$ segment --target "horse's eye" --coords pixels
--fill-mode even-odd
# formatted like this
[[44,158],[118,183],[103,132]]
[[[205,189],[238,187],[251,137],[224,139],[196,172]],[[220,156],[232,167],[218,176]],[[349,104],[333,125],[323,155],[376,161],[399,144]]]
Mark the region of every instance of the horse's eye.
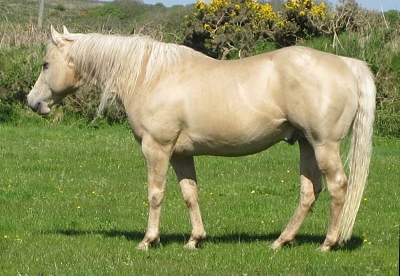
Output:
[[43,70],[48,69],[49,65],[49,63],[45,61],[42,63],[42,66]]

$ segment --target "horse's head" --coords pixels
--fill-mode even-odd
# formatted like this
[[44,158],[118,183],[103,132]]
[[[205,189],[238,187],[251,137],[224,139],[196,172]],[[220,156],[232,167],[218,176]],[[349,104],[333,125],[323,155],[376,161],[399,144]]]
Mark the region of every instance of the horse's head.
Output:
[[81,78],[75,70],[73,62],[70,55],[70,48],[73,43],[73,41],[66,39],[65,36],[69,34],[68,30],[64,27],[64,35],[59,34],[51,25],[51,41],[48,46],[46,54],[43,61],[41,74],[27,97],[29,106],[40,115],[45,115],[51,112],[51,106],[58,103],[66,96],[74,92],[82,85]]

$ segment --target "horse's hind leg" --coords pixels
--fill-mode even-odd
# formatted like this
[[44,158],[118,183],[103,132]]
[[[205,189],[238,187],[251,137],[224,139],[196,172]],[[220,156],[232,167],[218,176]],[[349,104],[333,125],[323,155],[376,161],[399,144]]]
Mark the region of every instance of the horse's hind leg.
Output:
[[206,234],[202,221],[198,200],[198,189],[194,164],[194,160],[192,156],[189,157],[177,158],[176,157],[171,159],[171,163],[176,173],[178,180],[180,184],[184,200],[187,205],[192,226],[192,230],[190,238],[185,247],[193,249],[196,248],[197,243],[205,238]]
[[300,153],[300,173],[301,183],[300,202],[294,214],[285,229],[279,237],[271,246],[272,249],[276,249],[281,247],[286,244],[290,243],[294,238],[302,223],[306,217],[321,190],[321,185],[322,175],[315,156],[314,150],[310,144],[306,139],[299,139]]
[[320,251],[328,251],[339,243],[339,231],[341,215],[346,196],[348,182],[342,164],[340,156],[340,142],[326,142],[322,145],[315,147],[316,157],[320,168],[326,179],[328,189],[331,199],[331,206],[330,217],[327,235],[325,241],[318,249]]

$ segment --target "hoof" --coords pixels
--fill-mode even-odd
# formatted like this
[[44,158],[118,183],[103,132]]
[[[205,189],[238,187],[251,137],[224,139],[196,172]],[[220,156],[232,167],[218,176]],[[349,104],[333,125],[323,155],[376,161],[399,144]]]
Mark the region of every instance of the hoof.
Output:
[[278,239],[273,242],[274,243],[270,245],[270,249],[276,250],[281,248],[285,246],[292,245],[293,245],[293,240],[285,241],[283,241],[278,238]]
[[321,252],[327,252],[331,250],[332,248],[332,247],[325,244],[322,244],[321,246],[316,249],[316,251]]
[[273,250],[277,250],[281,248],[283,246],[278,242],[276,241],[272,244],[271,244],[269,248]]
[[148,251],[149,245],[149,244],[145,242],[141,242],[136,248],[136,249],[144,251]]
[[196,250],[197,248],[196,249],[197,242],[193,240],[190,241],[184,245],[184,249],[185,248],[193,250]]
[[155,245],[155,246],[159,244],[160,240],[158,237],[157,239],[151,242],[148,241],[148,239],[145,239],[139,243],[139,244],[136,248],[136,249],[144,251],[148,251],[148,250],[151,245]]
[[333,241],[329,239],[326,239],[323,244],[319,247],[318,246],[317,251],[322,252],[327,252],[336,247],[339,245],[339,242],[334,240]]
[[197,244],[198,246],[199,242],[204,241],[206,238],[206,234],[203,230],[203,233],[198,235],[192,235],[189,240],[184,246],[184,248],[191,249],[197,249]]

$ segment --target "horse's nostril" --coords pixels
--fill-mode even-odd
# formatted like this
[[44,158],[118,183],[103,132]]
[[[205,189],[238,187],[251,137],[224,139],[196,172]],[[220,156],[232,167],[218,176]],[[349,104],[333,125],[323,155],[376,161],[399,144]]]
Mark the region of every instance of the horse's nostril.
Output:
[[31,109],[36,112],[38,110],[39,110],[40,107],[42,103],[40,101],[36,102],[32,102],[28,101],[28,104]]
[[39,109],[41,105],[41,102],[39,101],[40,102],[36,102],[32,108],[34,111],[40,110]]

